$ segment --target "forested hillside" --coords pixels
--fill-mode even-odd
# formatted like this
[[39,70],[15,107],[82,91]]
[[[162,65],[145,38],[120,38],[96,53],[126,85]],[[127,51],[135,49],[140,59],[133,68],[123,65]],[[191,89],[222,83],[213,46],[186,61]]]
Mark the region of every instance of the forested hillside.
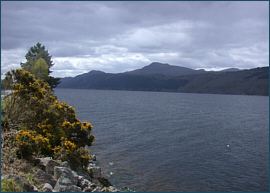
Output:
[[[136,71],[116,74],[106,73],[99,71],[94,71],[71,78],[63,78],[61,84],[56,88],[67,88],[90,89],[122,90],[151,91],[169,91],[174,92],[197,93],[229,94],[258,95],[269,95],[269,67],[265,67],[246,70],[233,70],[214,72],[210,72],[202,71],[196,74],[197,71],[190,69],[183,68],[185,75],[174,76],[168,75],[172,68],[176,68],[169,65],[156,65],[156,70],[153,65],[147,68],[147,74],[144,68]],[[160,68],[165,69],[161,72],[167,73],[166,75],[157,73]],[[181,71],[177,71],[178,74],[181,74]],[[188,74],[189,71],[192,74]]]

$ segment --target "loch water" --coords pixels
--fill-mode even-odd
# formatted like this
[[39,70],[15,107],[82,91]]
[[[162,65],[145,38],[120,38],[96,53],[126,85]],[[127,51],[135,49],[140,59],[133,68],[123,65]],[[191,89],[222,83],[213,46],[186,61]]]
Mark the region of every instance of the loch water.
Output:
[[89,148],[91,153],[97,156],[98,164],[102,169],[103,175],[107,177],[111,183],[125,191],[125,186],[134,191],[147,192],[234,192],[238,191],[245,192],[269,192],[269,96],[226,95],[156,92],[123,91],[76,89],[55,89],[55,94],[60,101],[65,101],[76,109],[77,117],[82,121],[89,121],[93,126],[93,133],[96,137],[94,145]]

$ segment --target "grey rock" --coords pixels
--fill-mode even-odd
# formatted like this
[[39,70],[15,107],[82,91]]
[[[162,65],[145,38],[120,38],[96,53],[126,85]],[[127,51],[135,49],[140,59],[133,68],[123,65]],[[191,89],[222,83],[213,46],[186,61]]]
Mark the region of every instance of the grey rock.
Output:
[[18,183],[22,182],[20,177],[18,175],[14,174],[12,175],[5,175],[1,176],[1,180],[8,179],[12,179],[16,182]]
[[57,165],[54,169],[54,178],[57,180],[60,178],[63,172],[64,168],[62,167],[57,167]]
[[78,175],[81,176],[82,176],[86,179],[90,181],[91,181],[91,177],[90,177],[89,173],[86,172],[82,167],[83,166],[80,166],[75,170]]
[[83,192],[92,192],[96,187],[97,189],[97,185],[93,183],[91,184],[87,187],[83,189]]
[[29,183],[24,183],[24,185],[27,193],[28,192],[38,192],[38,191],[37,187]]
[[96,155],[93,155],[91,158],[92,161],[96,161],[97,159]]
[[54,169],[54,178],[57,180],[61,177],[69,179],[72,183],[73,185],[77,185],[78,181],[78,177],[77,173],[68,168],[61,167],[55,166]]
[[72,173],[74,178],[75,178],[76,182],[77,185],[78,181],[78,175],[75,171],[71,170]]
[[56,166],[60,166],[60,163],[57,162],[53,160],[49,160],[46,165],[46,167],[45,171],[49,174],[54,175],[54,167]]
[[99,177],[97,178],[100,183],[106,187],[112,186],[112,185],[107,178],[103,177]]
[[67,186],[64,190],[64,192],[82,192],[82,189],[80,187],[73,185],[71,186]]
[[66,160],[64,163],[63,161],[60,165],[60,167],[63,167],[71,169],[70,165]]
[[33,185],[34,189],[34,192],[38,192],[38,188],[37,187]]
[[47,164],[49,160],[52,160],[52,158],[48,157],[44,158],[35,158],[35,164],[43,170],[45,171],[46,167]]
[[43,184],[48,183],[53,187],[55,186],[56,182],[56,181],[53,177],[52,175],[46,173],[40,169],[33,175],[33,180],[39,184]]
[[102,192],[102,188],[98,186],[91,192]]
[[95,167],[96,165],[96,163],[90,162],[89,165],[89,167]]
[[80,191],[81,193],[81,188],[73,184],[73,182],[69,179],[61,176],[58,180],[54,188],[55,191],[60,192],[65,192],[78,191],[76,192]]
[[120,190],[112,186],[108,186],[110,187],[107,187],[107,192],[122,192]]
[[53,188],[49,183],[45,183],[45,184],[42,189],[42,192],[52,192]]
[[82,192],[81,188],[77,186],[73,185],[65,186],[66,185],[62,185],[57,188],[59,189],[54,189],[53,192]]
[[65,185],[65,186],[74,185],[70,179],[64,177],[60,177],[57,181],[56,185],[55,185],[54,189],[57,189],[58,186]]
[[78,179],[78,186],[82,188],[83,189],[84,189],[92,184],[91,183],[91,182],[83,177],[84,176],[79,176]]
[[97,178],[102,176],[101,173],[101,168],[99,167],[91,167],[87,169],[87,171],[89,174],[91,178]]
[[93,189],[89,187],[85,187],[87,188],[84,188],[82,192],[92,192]]

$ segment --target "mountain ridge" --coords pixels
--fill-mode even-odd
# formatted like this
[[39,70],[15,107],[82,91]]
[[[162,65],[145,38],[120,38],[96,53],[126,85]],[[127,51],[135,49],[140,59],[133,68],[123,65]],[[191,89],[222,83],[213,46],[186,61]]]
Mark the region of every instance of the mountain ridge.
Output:
[[[125,90],[148,91],[166,91],[175,92],[198,93],[227,94],[235,94],[260,95],[269,96],[269,67],[262,67],[246,70],[229,69],[224,71],[203,71],[200,73],[197,72],[201,70],[195,70],[182,67],[172,66],[168,64],[157,63],[153,63],[138,70],[122,73],[117,73],[115,74],[98,71],[93,71],[71,78],[63,78],[57,88],[68,88],[89,89],[112,90]],[[172,76],[171,69],[176,69],[176,76]]]
[[170,65],[166,63],[165,63],[154,62],[149,65],[142,67],[144,68],[133,70],[134,71],[124,72],[127,74],[147,75],[150,74],[161,74],[167,76],[180,76],[194,74],[199,74],[206,73],[206,71],[204,70],[195,70],[190,68],[178,66]]

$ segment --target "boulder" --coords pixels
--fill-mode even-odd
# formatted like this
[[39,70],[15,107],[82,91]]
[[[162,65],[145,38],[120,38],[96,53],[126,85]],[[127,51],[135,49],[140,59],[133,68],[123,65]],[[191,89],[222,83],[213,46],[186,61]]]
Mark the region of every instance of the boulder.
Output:
[[39,167],[44,171],[45,171],[49,174],[54,175],[54,167],[56,166],[60,166],[60,163],[54,160],[50,157],[45,157],[47,158],[36,158],[35,160],[35,164]]
[[70,185],[72,186],[63,187],[62,191],[61,188],[59,192],[82,192],[82,189],[79,187],[74,185]]
[[42,189],[42,192],[52,192],[53,188],[49,183],[45,183],[45,184]]
[[98,186],[91,192],[102,192],[102,188],[99,186]]
[[52,175],[46,173],[40,169],[33,175],[33,180],[39,184],[43,184],[48,183],[53,187],[55,186],[56,182],[56,181],[53,177]]
[[79,176],[82,176],[86,179],[90,181],[91,181],[91,177],[90,177],[89,173],[86,172],[82,167],[83,166],[79,166],[75,171]]
[[107,187],[107,192],[122,192],[120,190],[112,186],[108,186],[110,187]]
[[73,185],[68,186],[62,185],[60,186],[56,189],[53,189],[54,192],[82,192],[81,188],[77,186]]
[[123,192],[118,189],[112,186],[108,186],[110,187],[104,187],[102,190],[102,192]]
[[72,183],[73,185],[77,185],[78,181],[78,177],[77,173],[68,168],[55,166],[54,171],[54,178],[57,180],[61,177],[69,179]]
[[82,192],[92,192],[93,189],[89,187],[86,187],[85,190],[84,188]]
[[54,188],[54,191],[59,192],[81,192],[82,190],[81,188],[73,184],[73,182],[69,179],[62,176],[57,180],[57,182]]
[[44,158],[35,158],[35,164],[43,170],[45,171],[46,167],[47,164],[49,160],[52,160],[52,158],[48,157]]
[[97,185],[93,183],[92,182],[89,186],[83,189],[83,192],[92,192],[96,187],[97,189]]
[[66,161],[65,161],[61,163],[60,166],[61,167],[63,167],[71,169],[70,164]]
[[54,167],[56,166],[60,166],[60,163],[57,162],[53,160],[49,160],[46,165],[46,167],[45,171],[49,174],[54,175]]
[[97,178],[100,183],[106,187],[112,186],[112,185],[107,178],[103,177],[99,177]]
[[78,186],[82,188],[82,190],[91,185],[91,182],[83,177],[84,176],[78,176]]
[[99,167],[91,167],[87,169],[87,171],[91,178],[96,178],[97,180],[97,178],[102,176],[101,173],[101,168]]
[[57,186],[62,185],[68,186],[71,185],[76,185],[68,178],[66,178],[61,176],[57,181],[57,182],[54,188],[55,190]]
[[24,183],[26,191],[27,192],[38,192],[38,191],[37,187],[29,183]]
[[97,160],[96,155],[93,155],[91,158],[92,161],[96,161]]

